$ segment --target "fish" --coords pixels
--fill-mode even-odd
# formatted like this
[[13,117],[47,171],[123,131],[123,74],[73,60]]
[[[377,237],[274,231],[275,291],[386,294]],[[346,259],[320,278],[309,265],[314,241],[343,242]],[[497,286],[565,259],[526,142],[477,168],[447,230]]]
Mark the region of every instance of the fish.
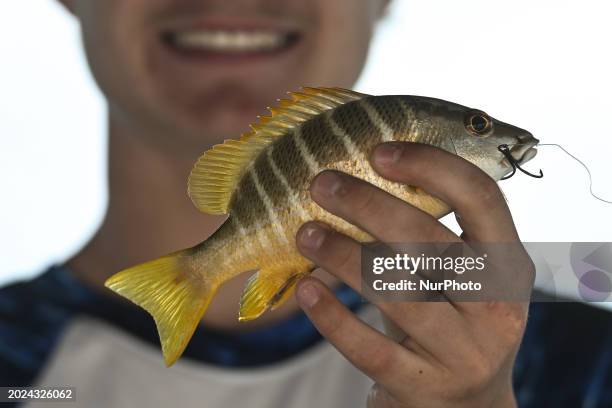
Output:
[[247,271],[256,271],[249,279],[240,298],[238,320],[243,321],[255,319],[269,309],[275,309],[289,298],[299,280],[309,274],[316,266],[300,254],[294,238],[301,225],[312,220],[320,221],[361,242],[370,242],[374,239],[364,231],[321,208],[310,198],[309,187],[314,177],[323,170],[337,170],[364,180],[437,218],[452,212],[448,205],[418,187],[386,180],[373,170],[369,160],[370,154],[378,144],[391,141],[405,141],[428,144],[457,155],[477,166],[496,181],[510,172],[512,165],[497,147],[503,144],[511,146],[510,152],[516,163],[524,163],[535,156],[537,140],[527,131],[495,119],[482,111],[439,99],[421,96],[393,95],[373,96],[346,89],[305,87],[283,99],[237,140],[228,140],[209,149],[195,163],[188,180],[188,195],[198,209],[207,214],[229,214],[227,220],[207,239],[196,245],[120,271],[105,282],[105,286],[148,311],[155,320],[166,365],[170,366],[180,357],[219,287],[225,282]]

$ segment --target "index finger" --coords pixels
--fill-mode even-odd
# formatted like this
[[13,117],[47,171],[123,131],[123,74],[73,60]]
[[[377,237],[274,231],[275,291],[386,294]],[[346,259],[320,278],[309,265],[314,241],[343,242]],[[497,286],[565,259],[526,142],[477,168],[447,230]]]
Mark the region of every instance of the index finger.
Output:
[[459,224],[470,239],[485,242],[506,242],[519,240],[509,209],[501,192],[495,181],[478,167],[458,156],[435,147],[423,144],[402,142],[391,142],[379,145],[375,150],[372,157],[372,164],[380,175],[390,180],[417,186],[447,203],[460,217]]

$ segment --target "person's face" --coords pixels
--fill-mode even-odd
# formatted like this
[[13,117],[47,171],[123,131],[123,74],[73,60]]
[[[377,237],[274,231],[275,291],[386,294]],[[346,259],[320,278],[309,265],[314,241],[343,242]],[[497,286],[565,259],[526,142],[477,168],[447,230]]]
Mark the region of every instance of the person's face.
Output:
[[177,139],[171,141],[201,146],[236,136],[278,99],[302,86],[331,86],[350,87],[358,77],[365,60],[373,28],[387,0],[62,0],[81,22],[86,51],[94,76],[108,99],[112,117],[142,130]]

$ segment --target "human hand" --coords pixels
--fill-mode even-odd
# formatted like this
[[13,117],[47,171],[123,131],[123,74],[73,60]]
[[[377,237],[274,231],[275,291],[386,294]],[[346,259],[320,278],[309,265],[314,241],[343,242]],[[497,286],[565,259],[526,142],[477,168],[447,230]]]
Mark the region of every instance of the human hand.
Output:
[[[296,296],[302,308],[320,332],[353,364],[376,382],[368,398],[368,407],[516,407],[511,382],[512,367],[525,327],[528,303],[503,301],[471,302],[453,301],[453,294],[444,293],[448,301],[426,302],[374,302],[397,333],[395,341],[362,322],[337,300],[331,291],[317,279],[311,277],[302,280],[298,285]],[[311,196],[321,207],[359,227],[382,242],[462,242],[469,245],[484,242],[508,242],[520,244],[508,207],[495,181],[471,163],[442,150],[419,144],[392,142],[379,146],[373,155],[372,165],[384,178],[411,185],[416,185],[447,203],[456,213],[463,232],[460,238],[433,217],[372,185],[342,173],[327,171],[317,176],[311,186]],[[361,244],[319,222],[304,224],[297,236],[298,247],[303,255],[356,290],[361,291]],[[523,249],[509,266],[515,280],[524,281],[530,289],[533,281],[533,264]]]

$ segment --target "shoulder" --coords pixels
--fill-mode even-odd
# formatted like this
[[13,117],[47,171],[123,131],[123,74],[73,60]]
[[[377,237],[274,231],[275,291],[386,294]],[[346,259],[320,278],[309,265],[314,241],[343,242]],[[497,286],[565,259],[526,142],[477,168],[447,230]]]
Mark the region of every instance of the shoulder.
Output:
[[56,287],[51,276],[53,272],[53,268],[44,274],[30,281],[16,283],[0,288],[0,385],[5,386],[27,386],[33,381],[39,371],[43,366],[47,357],[53,349],[66,324],[74,314],[70,308],[57,301],[53,292]]
[[528,323],[515,368],[515,386],[519,402],[525,407],[551,405],[562,407],[570,407],[587,405],[597,407],[612,403],[612,312],[577,302],[551,302],[531,304]]

